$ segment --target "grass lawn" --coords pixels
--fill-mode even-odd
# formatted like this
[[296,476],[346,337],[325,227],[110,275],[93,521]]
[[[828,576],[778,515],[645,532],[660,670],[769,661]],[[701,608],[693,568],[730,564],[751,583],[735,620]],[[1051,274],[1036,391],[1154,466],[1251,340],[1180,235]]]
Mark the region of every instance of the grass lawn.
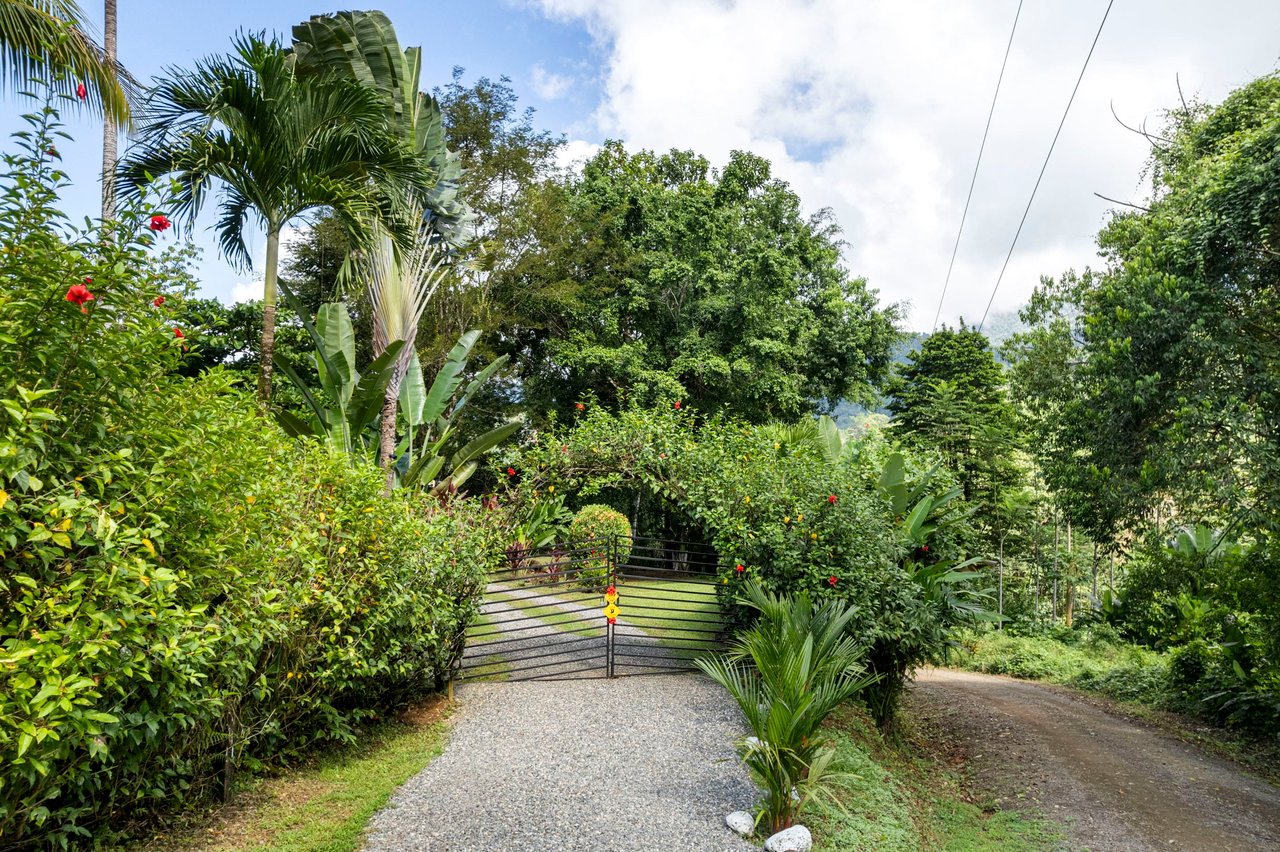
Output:
[[[538,622],[564,632],[572,632],[585,637],[595,637],[604,635],[604,617],[598,614],[603,602],[597,608],[594,598],[581,591],[564,591],[554,594],[537,589],[538,594],[556,598],[583,612],[569,612],[555,604],[531,605],[528,601],[537,587],[506,591],[491,591],[485,594],[485,599],[503,602],[519,609],[519,613],[503,613],[499,619],[489,618],[490,626],[478,632],[488,632],[504,621],[517,618],[533,620],[519,622],[515,627],[535,627]],[[600,623],[589,631],[582,629],[594,620]]]
[[394,790],[417,773],[444,750],[451,707],[441,698],[410,710],[397,721],[386,723],[365,734],[357,746],[331,750],[310,765],[254,782],[251,788],[238,794],[233,802],[194,824],[127,848],[129,852],[248,852],[353,852],[361,846],[366,824],[373,814],[385,805]]
[[722,615],[716,598],[714,582],[631,578],[619,583],[621,617],[626,623],[642,629],[678,656],[690,659],[703,652],[687,648],[693,643],[704,644],[722,624]]
[[[618,582],[620,618],[625,624],[640,628],[663,644],[671,646],[711,637],[710,631],[718,630],[722,622],[722,616],[715,595],[715,585],[713,581],[681,580],[665,580],[649,578],[627,578]],[[583,592],[575,590],[545,591],[546,595],[582,605]],[[603,596],[598,601],[603,608]],[[528,610],[533,615],[538,610]]]
[[838,805],[816,802],[801,819],[814,831],[816,851],[851,852],[858,850],[948,850],[952,852],[992,852],[1010,850],[1029,852],[1060,848],[1061,837],[1054,826],[1032,814],[1002,810],[967,800],[957,773],[928,752],[923,743],[932,733],[912,728],[910,719],[904,719],[905,734],[900,742],[886,742],[863,711],[851,703],[834,712],[825,725],[851,777],[839,783],[836,793]]

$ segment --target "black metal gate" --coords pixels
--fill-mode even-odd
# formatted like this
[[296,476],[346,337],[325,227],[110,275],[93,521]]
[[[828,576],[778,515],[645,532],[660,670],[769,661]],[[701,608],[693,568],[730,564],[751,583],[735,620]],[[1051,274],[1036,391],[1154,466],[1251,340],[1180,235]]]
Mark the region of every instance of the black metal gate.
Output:
[[509,550],[504,566],[489,576],[479,615],[469,629],[459,677],[468,680],[520,680],[607,677],[692,671],[696,656],[721,649],[728,628],[715,591],[724,574],[714,551],[699,543],[619,538],[580,541],[534,550]]

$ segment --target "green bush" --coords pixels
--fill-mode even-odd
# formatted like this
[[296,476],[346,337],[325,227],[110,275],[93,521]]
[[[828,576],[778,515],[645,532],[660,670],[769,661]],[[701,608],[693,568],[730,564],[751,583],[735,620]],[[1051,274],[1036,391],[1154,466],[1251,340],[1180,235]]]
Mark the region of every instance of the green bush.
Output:
[[159,236],[144,228],[153,209],[126,206],[109,240],[99,229],[75,230],[54,207],[62,177],[47,155],[54,113],[35,115],[24,155],[8,157],[0,204],[0,403],[8,415],[0,420],[0,846],[67,846],[104,833],[114,821],[195,801],[232,777],[235,769],[304,750],[315,741],[352,739],[361,720],[378,716],[445,679],[458,655],[494,543],[486,511],[472,501],[427,502],[408,494],[383,497],[381,472],[318,445],[289,440],[220,369],[193,380],[177,375],[188,339],[175,333],[175,320],[191,284],[181,251],[155,253]]
[[590,547],[590,554],[583,562],[578,581],[586,585],[596,585],[607,576],[610,563],[610,550],[615,547],[614,557],[620,564],[630,556],[632,531],[629,521],[624,514],[609,506],[600,504],[590,504],[582,507],[575,514],[568,528],[569,541],[574,547]]
[[742,759],[764,792],[756,817],[756,825],[763,823],[769,834],[790,826],[812,798],[830,796],[830,785],[840,775],[834,762],[837,755],[821,725],[830,713],[874,679],[865,674],[865,649],[847,631],[856,612],[842,600],[815,602],[806,590],[793,595],[770,594],[752,580],[742,587],[742,603],[760,615],[754,624],[741,632],[727,655],[696,659],[699,668],[727,690],[739,706],[756,740],[742,746]]

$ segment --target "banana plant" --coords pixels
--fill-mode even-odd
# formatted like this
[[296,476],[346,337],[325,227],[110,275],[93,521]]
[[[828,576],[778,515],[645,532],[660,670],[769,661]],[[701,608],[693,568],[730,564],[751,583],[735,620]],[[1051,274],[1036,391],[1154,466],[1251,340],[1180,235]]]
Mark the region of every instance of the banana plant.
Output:
[[293,437],[316,437],[353,456],[373,451],[377,445],[377,435],[374,428],[382,408],[386,388],[392,376],[405,341],[394,341],[362,373],[356,369],[354,331],[344,303],[327,303],[322,305],[313,324],[289,291],[282,285],[286,297],[295,308],[315,347],[312,357],[320,380],[321,393],[317,393],[302,380],[290,364],[277,351],[273,357],[275,366],[300,392],[309,410],[301,416],[285,409],[275,412],[276,421]]
[[[457,490],[476,472],[481,456],[508,438],[520,428],[520,421],[512,421],[485,432],[449,454],[445,448],[456,435],[458,415],[469,401],[507,362],[506,355],[499,357],[479,371],[472,380],[463,386],[465,364],[481,333],[473,330],[464,333],[455,345],[429,388],[425,384],[422,368],[416,352],[411,355],[409,369],[400,391],[400,412],[406,424],[406,437],[397,449],[398,459],[395,469],[400,487],[419,487],[437,494]],[[420,446],[415,446],[414,438],[424,426],[426,431]]]

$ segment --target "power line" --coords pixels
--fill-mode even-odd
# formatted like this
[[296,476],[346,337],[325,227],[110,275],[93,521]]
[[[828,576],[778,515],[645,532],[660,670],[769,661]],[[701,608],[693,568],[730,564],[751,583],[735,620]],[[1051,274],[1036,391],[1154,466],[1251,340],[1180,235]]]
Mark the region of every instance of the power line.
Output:
[[1108,4],[1060,121],[1018,227],[982,318],[977,329],[981,331],[1008,266],[1023,227],[1026,221],[1037,191],[1064,125],[1089,63],[1115,0],[1109,0]]
[[936,331],[938,322],[957,254],[980,166],[995,108],[1021,11],[1023,0],[1019,0],[1013,24],[1007,44],[985,127],[956,239],[943,287],[933,325],[933,331]]

